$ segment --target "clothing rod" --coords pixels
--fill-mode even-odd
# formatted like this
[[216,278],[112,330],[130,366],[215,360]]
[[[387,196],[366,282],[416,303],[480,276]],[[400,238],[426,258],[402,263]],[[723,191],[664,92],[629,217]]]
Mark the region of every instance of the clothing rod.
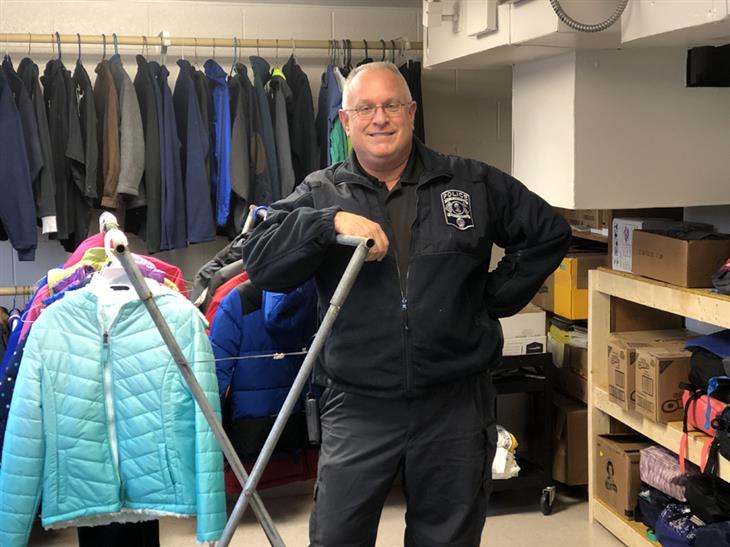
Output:
[[32,295],[35,293],[36,287],[28,285],[21,285],[23,286],[0,287],[0,296],[15,296]]
[[[330,49],[333,40],[275,39],[258,39],[174,37],[118,35],[117,40],[117,45],[138,46],[152,46],[217,47],[235,47],[281,49]],[[0,44],[8,43],[31,44],[36,43],[49,44],[56,43],[56,33],[0,33]],[[348,46],[354,50],[364,50],[367,44],[367,50],[375,55],[382,50],[383,45],[380,40],[347,39],[352,43]],[[393,39],[396,49],[415,50],[420,50],[423,45],[421,41],[409,41],[402,38]],[[98,33],[92,35],[80,35],[81,44],[104,45],[104,35]],[[78,44],[77,34],[60,34],[61,45],[73,46]],[[114,34],[106,34],[106,46],[113,48],[114,42]],[[390,40],[384,40],[386,53],[394,48]],[[342,48],[343,40],[334,40],[339,48]]]

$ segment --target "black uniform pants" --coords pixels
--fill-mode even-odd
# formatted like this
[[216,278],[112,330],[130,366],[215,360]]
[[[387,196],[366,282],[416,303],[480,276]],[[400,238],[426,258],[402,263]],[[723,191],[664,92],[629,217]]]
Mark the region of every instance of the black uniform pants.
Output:
[[496,445],[496,428],[494,424],[494,391],[488,374],[442,386],[421,399],[388,399],[368,397],[327,388],[320,399],[322,437],[314,506],[310,519],[310,542],[313,547],[362,547],[374,545],[379,521],[385,499],[398,472],[402,472],[406,506],[406,529],[404,542],[407,547],[471,547],[479,545],[485,519],[491,483],[491,467]]

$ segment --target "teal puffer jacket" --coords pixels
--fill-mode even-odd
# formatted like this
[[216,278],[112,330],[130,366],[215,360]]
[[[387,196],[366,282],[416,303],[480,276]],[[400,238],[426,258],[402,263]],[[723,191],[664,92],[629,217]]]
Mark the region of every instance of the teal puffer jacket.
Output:
[[[197,514],[197,537],[200,542],[218,540],[226,521],[222,452],[142,302],[136,298],[107,313],[94,292],[86,289],[72,292],[46,309],[34,325],[26,344],[11,405],[0,471],[0,546],[13,547],[26,545],[39,502],[42,498],[42,525],[48,528],[150,519],[166,515],[184,516]],[[221,416],[214,362],[202,315],[182,296],[169,293],[154,297],[215,412]]]

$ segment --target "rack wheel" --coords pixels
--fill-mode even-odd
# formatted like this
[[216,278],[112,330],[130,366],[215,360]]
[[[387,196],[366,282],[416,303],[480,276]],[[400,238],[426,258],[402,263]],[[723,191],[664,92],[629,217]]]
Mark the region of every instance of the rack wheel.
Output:
[[540,507],[542,514],[547,516],[551,514],[556,494],[556,490],[555,486],[549,486],[543,489],[540,500]]

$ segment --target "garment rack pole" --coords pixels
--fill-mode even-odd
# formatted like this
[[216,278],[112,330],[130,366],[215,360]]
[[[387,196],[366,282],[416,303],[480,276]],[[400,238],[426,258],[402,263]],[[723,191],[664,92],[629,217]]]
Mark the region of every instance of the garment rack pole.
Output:
[[0,296],[13,296],[32,295],[35,293],[36,287],[28,285],[22,285],[20,286],[4,287],[0,287]]
[[253,500],[256,487],[272,455],[287,422],[310,376],[315,363],[333,326],[334,322],[360,271],[370,248],[375,243],[372,239],[350,236],[338,235],[336,240],[338,244],[356,247],[353,254],[331,298],[329,307],[323,319],[298,373],[256,461],[224,529],[217,547],[228,547],[234,532],[247,507],[249,499]]
[[[247,482],[248,476],[235,450],[191,369],[170,328],[155,301],[152,294],[136,264],[128,247],[126,236],[119,229],[116,217],[112,214],[105,211],[100,218],[100,229],[112,240],[112,251],[123,267],[140,299],[146,308],[179,369],[195,400],[211,428],[235,474],[243,487]],[[251,503],[255,513],[271,545],[275,547],[286,547],[258,494],[254,492]]]
[[[280,49],[290,48],[295,49],[328,49],[332,47],[333,40],[279,39],[244,39],[232,38],[143,36],[123,35],[117,35],[116,39],[117,45],[136,46],[159,46],[168,47],[172,46],[197,47],[236,47]],[[0,33],[0,43],[41,44],[52,44],[56,42],[56,33]],[[59,34],[61,43],[76,44],[92,44],[103,45],[105,36],[101,34],[86,35],[65,34]],[[424,44],[419,41],[412,41],[402,38],[392,40],[385,40],[385,51],[391,51],[395,45],[400,50],[420,50]],[[383,40],[353,40],[347,47],[354,50],[362,50],[367,49],[375,52],[383,48]],[[342,48],[342,40],[334,40],[337,46]],[[111,40],[112,34],[107,34],[107,41]]]

